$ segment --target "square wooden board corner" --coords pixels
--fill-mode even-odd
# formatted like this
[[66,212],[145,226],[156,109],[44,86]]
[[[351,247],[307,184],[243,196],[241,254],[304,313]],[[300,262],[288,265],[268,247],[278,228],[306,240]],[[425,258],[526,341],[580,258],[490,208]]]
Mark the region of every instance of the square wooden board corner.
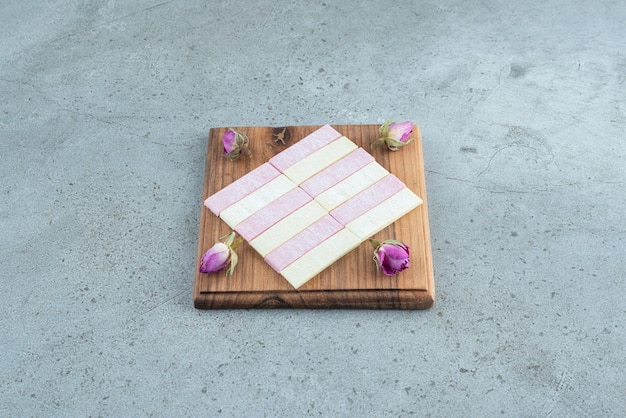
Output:
[[369,146],[378,136],[379,125],[332,125],[335,129],[372,154],[378,163],[395,175],[423,200],[422,205],[375,235],[376,240],[397,239],[410,245],[411,267],[391,278],[378,272],[373,259],[373,247],[366,241],[298,289],[294,288],[267,264],[259,254],[245,242],[237,250],[239,262],[232,276],[228,277],[222,272],[215,274],[198,273],[199,259],[214,243],[231,231],[230,227],[202,204],[205,199],[316,130],[321,126],[255,127],[232,127],[247,134],[250,139],[251,158],[243,157],[233,163],[223,156],[221,137],[227,128],[212,128],[209,133],[203,196],[202,200],[193,301],[197,309],[285,308],[422,309],[430,308],[434,302],[434,281],[420,128],[415,125],[413,142],[394,153],[381,146],[373,149]]

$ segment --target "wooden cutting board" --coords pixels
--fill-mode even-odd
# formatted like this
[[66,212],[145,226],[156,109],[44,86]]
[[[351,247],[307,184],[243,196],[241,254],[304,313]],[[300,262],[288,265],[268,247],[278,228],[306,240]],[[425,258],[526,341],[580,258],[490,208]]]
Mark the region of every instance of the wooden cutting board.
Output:
[[222,272],[208,275],[197,272],[200,258],[215,243],[232,230],[202,204],[205,199],[314,131],[321,126],[253,127],[231,127],[247,134],[250,139],[251,158],[243,157],[233,163],[223,156],[221,137],[227,128],[212,128],[209,133],[203,197],[200,203],[201,212],[194,291],[194,307],[201,309],[264,308],[330,308],[379,309],[428,309],[434,304],[434,281],[420,128],[415,125],[413,142],[393,153],[384,147],[371,148],[370,144],[378,138],[378,125],[332,125],[335,129],[372,154],[378,163],[395,175],[423,200],[423,204],[374,236],[376,240],[397,239],[410,245],[411,267],[395,276],[386,276],[378,271],[373,260],[373,247],[367,240],[324,271],[296,290],[281,276],[272,269],[254,249],[244,242],[236,251],[239,257],[239,262],[232,276],[228,277]]

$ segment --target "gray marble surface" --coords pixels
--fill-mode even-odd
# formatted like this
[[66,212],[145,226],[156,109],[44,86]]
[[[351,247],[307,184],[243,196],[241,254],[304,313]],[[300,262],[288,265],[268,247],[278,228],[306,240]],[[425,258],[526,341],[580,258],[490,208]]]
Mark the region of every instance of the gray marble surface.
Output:
[[[626,8],[621,1],[376,1],[359,4],[348,1],[85,1],[1,1],[0,6],[0,310],[0,416],[556,416],[622,416],[626,411],[625,331],[626,315],[626,186]],[[193,309],[192,292],[207,133],[213,126],[383,123],[388,118],[413,121],[422,127],[437,294],[436,306],[426,311],[201,311]]]

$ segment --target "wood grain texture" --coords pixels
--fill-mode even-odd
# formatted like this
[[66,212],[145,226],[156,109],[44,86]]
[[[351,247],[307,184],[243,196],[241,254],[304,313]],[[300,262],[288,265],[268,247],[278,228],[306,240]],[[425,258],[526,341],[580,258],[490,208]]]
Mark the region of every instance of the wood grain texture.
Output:
[[374,236],[377,240],[396,239],[407,243],[411,248],[411,267],[395,276],[389,277],[378,272],[372,259],[373,249],[369,242],[364,242],[297,290],[271,268],[255,250],[245,242],[238,248],[239,262],[232,276],[226,277],[224,272],[210,275],[198,273],[199,257],[217,241],[231,231],[230,227],[202,204],[205,199],[316,130],[321,126],[259,127],[232,127],[248,134],[252,158],[243,157],[234,163],[222,156],[221,137],[227,128],[212,128],[209,133],[203,197],[200,202],[201,210],[196,269],[193,297],[195,307],[202,309],[272,308],[428,309],[434,304],[434,282],[420,128],[415,126],[413,142],[395,153],[382,147],[371,149],[370,145],[378,136],[378,125],[332,125],[335,129],[372,154],[376,161],[396,176],[423,200],[423,204]]

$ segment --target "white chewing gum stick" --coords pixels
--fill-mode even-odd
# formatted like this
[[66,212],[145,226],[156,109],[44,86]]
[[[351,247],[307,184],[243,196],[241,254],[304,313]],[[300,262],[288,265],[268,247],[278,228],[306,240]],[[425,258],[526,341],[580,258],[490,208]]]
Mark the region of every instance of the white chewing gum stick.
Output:
[[265,257],[265,261],[275,270],[279,272],[309,251],[340,230],[345,228],[332,217],[327,215],[322,218],[271,252]]
[[330,215],[343,225],[347,224],[386,200],[398,192],[406,187],[395,175],[390,174],[353,197],[330,212]]
[[279,171],[269,163],[265,163],[251,171],[232,183],[218,191],[206,199],[204,203],[213,213],[219,216],[222,211],[233,204],[267,183],[280,175]]
[[285,175],[298,185],[306,180],[342,158],[357,148],[356,144],[344,136],[342,136],[302,159],[285,170],[283,174]]
[[362,148],[357,149],[299,185],[304,190],[310,195],[314,197],[338,183],[374,160],[373,156]]
[[269,182],[227,208],[220,213],[220,217],[232,228],[244,220],[276,199],[292,190],[297,186],[284,175],[280,175]]
[[388,175],[388,171],[375,161],[373,161],[361,169],[346,178],[334,186],[314,198],[328,211],[330,211]]
[[372,236],[384,228],[411,211],[422,203],[422,200],[408,188],[405,188],[400,191],[346,225],[346,228],[351,231],[362,241]]
[[300,188],[294,188],[294,189],[270,203],[244,220],[235,227],[236,232],[242,236],[246,241],[250,241],[280,220],[312,200],[312,197]]
[[344,228],[315,247],[282,270],[280,273],[294,288],[298,288],[324,270],[360,244],[360,240],[348,230]]
[[273,250],[305,229],[318,220],[327,215],[327,211],[322,208],[317,202],[313,200],[279,221],[252,240],[248,243],[263,257],[264,257]]
[[269,159],[269,162],[282,173],[289,167],[334,140],[342,136],[342,135],[329,125],[324,126],[315,131],[278,154]]

